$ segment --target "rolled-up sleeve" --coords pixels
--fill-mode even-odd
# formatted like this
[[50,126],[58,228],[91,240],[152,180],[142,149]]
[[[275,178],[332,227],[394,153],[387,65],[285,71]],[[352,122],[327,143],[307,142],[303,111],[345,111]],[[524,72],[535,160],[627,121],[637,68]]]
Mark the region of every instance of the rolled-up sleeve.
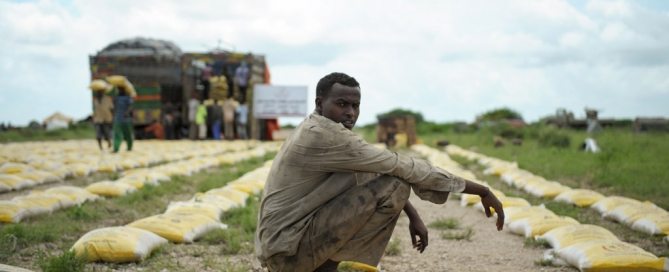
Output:
[[298,144],[293,150],[294,154],[303,158],[304,167],[308,167],[314,171],[333,172],[369,172],[395,176],[402,179],[411,184],[415,194],[422,199],[437,203],[442,203],[446,201],[449,192],[462,192],[465,187],[465,180],[439,168],[433,166],[425,160],[414,158],[376,147],[366,142],[356,134],[346,129],[339,124],[333,122],[323,127],[315,127],[308,131],[309,135],[305,135],[308,140]]

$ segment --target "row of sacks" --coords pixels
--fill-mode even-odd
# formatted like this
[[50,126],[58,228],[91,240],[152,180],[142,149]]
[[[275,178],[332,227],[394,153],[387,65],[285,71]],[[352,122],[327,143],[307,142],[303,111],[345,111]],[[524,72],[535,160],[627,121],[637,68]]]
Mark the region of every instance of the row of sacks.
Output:
[[148,257],[153,250],[169,242],[177,243],[191,243],[211,231],[228,227],[220,221],[221,215],[230,209],[246,205],[247,198],[260,192],[263,188],[271,165],[271,160],[263,166],[246,174],[222,187],[196,194],[189,200],[170,203],[164,213],[137,220],[125,226],[110,227],[93,230],[84,235],[73,245],[72,249],[76,255],[84,258],[90,262],[100,261],[109,262],[131,262],[140,261]]
[[[486,182],[478,180],[472,172],[461,167],[458,163],[454,161],[445,153],[433,148],[420,144],[412,145],[412,149],[423,156],[433,165],[445,169],[451,173],[461,177],[489,187],[491,191],[502,203],[504,207],[519,206],[528,206],[531,204],[524,199],[512,197],[507,197],[504,193],[489,186]],[[473,205],[483,211],[480,197],[476,195],[462,194],[460,197],[460,204],[463,206],[469,206]]]
[[621,196],[606,196],[594,191],[586,189],[573,189],[556,182],[547,180],[528,171],[518,168],[517,164],[489,157],[454,146],[448,146],[446,150],[450,154],[462,156],[474,160],[487,167],[484,173],[499,176],[505,183],[521,189],[535,196],[575,205],[581,207],[589,207],[599,212],[603,217],[626,225],[635,230],[652,235],[669,235],[669,212],[648,201],[644,202]]
[[258,141],[238,141],[232,142],[210,141],[177,141],[141,141],[136,144],[135,151],[118,153],[113,154],[101,152],[97,149],[95,142],[88,140],[78,140],[76,141],[13,143],[0,145],[0,192],[23,189],[49,182],[59,181],[71,177],[84,177],[96,172],[110,173],[162,163],[204,156],[209,156],[231,151],[241,151],[257,145]]
[[[170,176],[181,175],[187,176],[204,169],[225,164],[232,164],[240,161],[263,156],[269,151],[276,151],[279,145],[275,143],[260,144],[254,149],[199,158],[194,158],[142,169],[135,169],[123,172],[122,177],[114,181],[107,180],[93,183],[84,188],[69,186],[60,186],[41,191],[33,191],[24,196],[17,196],[10,200],[0,201],[0,222],[7,223],[17,223],[26,218],[51,213],[58,210],[81,204],[87,201],[96,199],[100,197],[117,197],[132,193],[148,184],[157,185],[161,182],[170,181]],[[70,191],[72,196],[77,196],[74,203],[53,192]]]
[[[553,249],[545,254],[546,259],[556,264],[569,264],[583,271],[667,271],[669,264],[666,258],[660,258],[634,245],[620,241],[613,233],[599,226],[581,224],[571,217],[559,216],[543,206],[531,206],[529,202],[524,199],[507,197],[501,192],[491,188],[492,192],[501,200],[505,210],[505,226],[510,232],[529,238],[543,240],[550,244]],[[466,205],[473,205],[483,212],[480,200],[477,196],[462,195],[461,204]],[[445,161],[449,159],[445,153],[439,160]],[[458,167],[454,171],[464,171]],[[445,168],[449,171],[453,169]],[[453,163],[444,163],[448,165]]]

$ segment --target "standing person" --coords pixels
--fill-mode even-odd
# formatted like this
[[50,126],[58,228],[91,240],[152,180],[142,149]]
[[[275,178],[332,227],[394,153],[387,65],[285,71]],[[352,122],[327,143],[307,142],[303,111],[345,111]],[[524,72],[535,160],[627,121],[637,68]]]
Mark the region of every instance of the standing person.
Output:
[[248,139],[247,131],[248,111],[248,107],[244,100],[242,99],[240,104],[237,108],[236,110],[236,114],[237,118],[236,117],[237,132],[240,139]]
[[93,121],[96,133],[96,137],[100,150],[103,150],[102,143],[103,137],[107,144],[107,148],[111,148],[110,133],[111,135],[111,127],[113,119],[113,102],[111,97],[105,94],[105,90],[94,91],[93,108]]
[[188,103],[188,112],[189,130],[189,134],[188,134],[190,139],[193,140],[197,139],[198,133],[198,127],[196,121],[196,113],[200,104],[196,94],[193,94],[190,99]]
[[218,100],[214,99],[213,103],[208,107],[210,107],[207,114],[208,120],[210,117],[212,125],[211,123],[212,134],[214,139],[219,140],[221,139],[221,128],[223,120],[223,110]]
[[123,140],[125,140],[127,145],[127,151],[131,151],[133,143],[132,130],[133,129],[132,122],[132,104],[133,102],[129,92],[125,86],[119,86],[117,95],[114,99],[114,114],[113,129],[114,137],[113,152],[117,153]]
[[197,126],[198,130],[198,139],[202,140],[207,138],[207,126],[206,124],[207,112],[206,106],[203,104],[205,103],[200,103],[196,111],[195,122]]
[[234,139],[235,111],[240,104],[232,97],[230,97],[224,101],[223,106],[224,128],[225,138],[230,140]]
[[250,73],[249,68],[246,62],[247,61],[241,61],[241,63],[239,67],[235,70],[234,80],[239,90],[239,99],[241,100],[246,98],[246,92],[248,84],[249,74]]
[[272,271],[335,271],[339,261],[355,261],[375,266],[379,263],[401,211],[405,212],[410,221],[409,231],[414,249],[423,252],[428,244],[427,230],[417,211],[408,200],[411,190],[422,199],[440,204],[446,202],[449,192],[460,192],[479,195],[487,215],[491,216],[491,207],[497,212],[497,230],[503,229],[504,213],[501,203],[488,188],[456,176],[425,161],[375,147],[365,141],[352,130],[358,118],[361,94],[359,82],[344,73],[332,73],[322,78],[317,84],[315,104],[315,112],[308,116],[285,141],[275,159],[267,179],[260,208],[255,245],[255,251],[262,265]]

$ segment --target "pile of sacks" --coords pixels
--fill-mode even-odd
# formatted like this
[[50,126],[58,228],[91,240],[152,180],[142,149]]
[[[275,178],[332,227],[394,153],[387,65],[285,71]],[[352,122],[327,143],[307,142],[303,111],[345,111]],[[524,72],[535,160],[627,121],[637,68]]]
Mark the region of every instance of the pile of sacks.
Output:
[[[529,238],[546,241],[553,248],[544,255],[546,259],[556,264],[569,264],[583,271],[667,271],[669,267],[669,261],[665,258],[660,258],[634,245],[620,241],[613,233],[601,227],[593,225],[581,224],[571,217],[559,216],[542,205],[538,206],[531,206],[529,202],[521,198],[508,198],[501,192],[491,188],[492,192],[499,198],[505,208],[505,226],[510,232]],[[504,174],[515,167],[511,164],[505,163],[497,164],[498,160],[483,157],[472,152],[459,150],[455,147],[449,147],[449,153],[458,154],[471,159],[482,160],[495,165],[488,168],[486,172]],[[445,154],[438,156],[424,146],[418,146],[413,149],[433,160],[439,158],[432,163],[440,167],[451,165],[455,162],[444,162],[451,159]],[[572,201],[591,201],[592,196],[582,191],[567,190],[554,196],[561,196]],[[481,211],[480,199],[476,196],[462,195],[461,205],[470,205],[477,203]],[[593,206],[603,208],[612,206],[614,201],[603,201],[608,198],[601,198]],[[466,171],[459,167],[444,168],[455,173]],[[474,176],[470,171],[466,178]],[[480,182],[475,179],[470,180]]]
[[[252,149],[230,153],[191,158],[187,160],[174,162],[148,168],[135,169],[123,172],[119,180],[111,181],[107,180],[93,183],[84,188],[69,186],[60,186],[41,191],[32,191],[28,195],[15,197],[10,200],[0,201],[0,222],[9,223],[17,223],[26,218],[44,214],[49,214],[55,211],[77,205],[81,205],[87,201],[95,200],[101,197],[119,197],[136,191],[148,184],[155,185],[171,180],[170,176],[181,175],[187,176],[204,169],[220,165],[236,163],[240,161],[263,156],[269,151],[273,152],[279,149],[279,143],[263,143]],[[70,195],[73,201],[66,197],[60,197],[61,193]]]
[[132,152],[125,152],[114,154],[102,153],[98,150],[96,142],[89,140],[74,140],[72,141],[13,143],[0,145],[0,193],[8,191],[24,189],[50,182],[60,181],[70,177],[84,177],[97,172],[106,173],[113,173],[141,167],[146,167],[159,163],[176,161],[199,157],[219,155],[231,151],[242,151],[258,145],[258,141],[236,141],[232,142],[210,141],[181,141],[177,142],[155,141],[141,141],[136,143],[136,149]]
[[271,165],[269,160],[264,166],[249,172],[222,187],[196,194],[189,200],[170,203],[164,213],[137,220],[125,226],[103,228],[90,231],[79,239],[72,248],[76,255],[84,258],[90,262],[100,261],[109,262],[131,262],[143,260],[150,255],[153,250],[169,241],[175,243],[191,243],[211,231],[219,229],[226,229],[226,225],[220,221],[221,215],[230,209],[245,206],[249,197],[260,192],[264,187]]
[[505,183],[523,190],[535,196],[571,204],[581,207],[590,207],[599,212],[603,217],[623,224],[635,230],[652,235],[669,235],[669,212],[648,201],[643,202],[622,196],[606,196],[594,191],[586,189],[573,189],[554,181],[549,181],[528,171],[518,168],[516,163],[489,157],[451,145],[446,148],[448,153],[465,157],[474,160],[487,167],[484,174],[500,176]]

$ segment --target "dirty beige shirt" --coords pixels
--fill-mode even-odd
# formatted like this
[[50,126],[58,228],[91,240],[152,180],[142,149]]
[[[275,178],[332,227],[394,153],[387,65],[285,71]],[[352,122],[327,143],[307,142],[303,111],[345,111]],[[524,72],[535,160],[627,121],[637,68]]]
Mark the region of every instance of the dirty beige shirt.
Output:
[[94,108],[93,117],[93,123],[112,123],[113,117],[112,111],[113,107],[113,102],[111,97],[107,95],[103,95],[99,102],[94,96],[93,101],[93,110]]
[[342,125],[320,115],[314,112],[299,125],[283,145],[275,159],[264,190],[255,242],[256,254],[262,263],[275,254],[295,255],[299,241],[303,236],[314,214],[318,211],[319,207],[351,187],[351,183],[337,182],[343,178],[355,178],[358,183],[365,182],[376,175],[370,173],[386,174],[398,177],[410,183],[415,194],[422,199],[437,203],[445,203],[449,192],[462,192],[465,187],[465,181],[441,169],[431,166],[428,162],[395,153],[388,150],[376,148]]

